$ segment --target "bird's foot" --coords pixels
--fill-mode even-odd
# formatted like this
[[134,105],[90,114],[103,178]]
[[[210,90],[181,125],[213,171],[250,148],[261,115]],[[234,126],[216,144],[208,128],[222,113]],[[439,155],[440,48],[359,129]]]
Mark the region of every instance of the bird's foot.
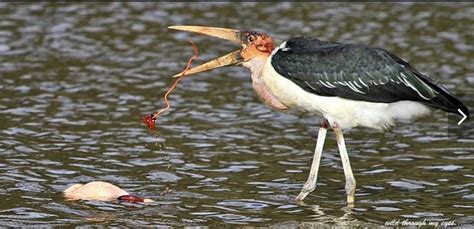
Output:
[[316,186],[314,179],[310,176],[310,178],[304,185],[301,191],[297,197],[296,198],[297,201],[303,201],[304,198],[310,193],[315,190]]
[[353,177],[350,177],[346,178],[346,188],[345,186],[347,198],[347,202],[349,206],[353,206],[355,201],[356,182],[354,178]]
[[353,206],[354,204],[355,198],[354,194],[351,194],[347,195],[347,203],[349,206]]
[[304,200],[306,196],[311,192],[307,190],[302,190],[296,198],[296,202],[297,201],[299,202]]

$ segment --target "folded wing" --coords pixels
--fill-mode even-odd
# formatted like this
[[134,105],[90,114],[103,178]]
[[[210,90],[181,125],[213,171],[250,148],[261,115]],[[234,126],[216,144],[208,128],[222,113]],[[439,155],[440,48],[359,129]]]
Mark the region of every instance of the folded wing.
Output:
[[458,109],[469,115],[467,108],[446,89],[415,69],[407,62],[385,50],[360,44],[346,44],[323,41],[313,38],[298,37],[289,40],[277,50],[272,57],[271,63],[276,72],[290,80],[308,92],[323,96],[336,96],[347,99],[383,103],[389,103],[406,100],[419,102],[449,112],[459,114]]

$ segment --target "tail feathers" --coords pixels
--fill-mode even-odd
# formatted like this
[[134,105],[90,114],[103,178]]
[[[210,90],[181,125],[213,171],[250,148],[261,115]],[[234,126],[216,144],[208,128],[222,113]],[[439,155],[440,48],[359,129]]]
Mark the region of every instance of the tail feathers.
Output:
[[389,53],[390,56],[400,64],[409,69],[420,79],[427,84],[433,89],[439,93],[437,96],[427,101],[420,101],[427,105],[436,108],[452,113],[460,115],[462,114],[457,110],[459,109],[467,116],[468,120],[470,115],[466,106],[446,89],[442,86],[438,84],[428,77],[424,75],[411,66],[409,63],[394,55]]
[[444,93],[440,93],[440,94],[430,101],[428,105],[432,106],[433,107],[441,109],[448,112],[453,113],[460,115],[462,114],[458,111],[461,109],[462,113],[466,115],[469,120],[470,115],[469,111],[466,106],[455,97],[453,95]]
[[444,87],[437,84],[430,79],[423,75],[419,73],[418,77],[439,93],[436,97],[426,102],[427,105],[455,114],[462,115],[458,110],[460,110],[467,116],[468,120],[470,116],[469,111],[465,105],[458,99],[446,89]]

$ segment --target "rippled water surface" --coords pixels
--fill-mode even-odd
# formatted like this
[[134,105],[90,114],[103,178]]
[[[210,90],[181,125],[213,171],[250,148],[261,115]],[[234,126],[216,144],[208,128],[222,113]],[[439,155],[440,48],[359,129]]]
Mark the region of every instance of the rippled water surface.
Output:
[[[185,79],[171,97],[172,108],[158,120],[159,135],[152,135],[141,122],[141,117],[162,107],[161,97],[171,82],[170,76],[181,71],[192,52],[188,39],[197,42],[202,53],[200,62],[237,49],[230,44],[198,35],[169,31],[166,26],[178,24],[193,24],[266,31],[281,41],[299,35],[314,36],[327,40],[366,43],[387,49],[402,57],[446,86],[473,110],[474,106],[474,3],[425,3],[421,4],[337,3],[241,3],[159,3],[76,3],[68,4],[50,3],[24,4],[0,3],[0,198],[0,225],[117,225],[140,226],[163,225],[216,225],[233,224],[263,226],[312,226],[322,224],[349,225],[379,225],[391,220],[432,221],[453,221],[458,225],[474,224],[474,132],[470,120],[456,128],[458,118],[439,111],[414,123],[405,122],[384,133],[362,128],[346,131],[346,141],[357,183],[355,208],[345,207],[344,177],[333,133],[329,133],[323,155],[317,189],[301,205],[294,201],[308,175],[319,118],[295,111],[281,113],[273,111],[260,102],[253,91],[247,70],[235,67],[216,70]],[[60,193],[72,183],[95,181],[109,181],[135,194],[155,199],[157,204],[139,205],[94,201],[66,201]]]

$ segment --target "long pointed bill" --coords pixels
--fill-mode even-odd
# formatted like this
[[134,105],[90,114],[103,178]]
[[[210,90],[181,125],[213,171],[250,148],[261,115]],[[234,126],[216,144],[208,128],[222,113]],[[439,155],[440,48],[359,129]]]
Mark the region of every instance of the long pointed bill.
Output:
[[[178,30],[198,33],[214,37],[231,41],[238,44],[242,44],[241,37],[241,31],[232,29],[214,27],[196,26],[186,26],[182,25],[180,26],[170,26],[167,28]],[[185,75],[195,74],[201,72],[206,71],[217,68],[237,64],[243,61],[243,59],[240,54],[241,50],[237,50],[235,51],[223,56],[207,62],[201,65],[191,69],[186,72],[185,71]],[[180,72],[172,77],[178,77],[182,75]]]
[[170,26],[167,28],[171,29],[198,33],[223,39],[228,40],[234,42],[238,44],[241,44],[241,32],[238,30],[223,28],[216,27],[194,26],[186,26],[183,25],[179,26]]
[[[236,64],[240,63],[243,60],[240,54],[241,50],[237,50],[235,51],[223,56],[207,62],[203,64],[193,68],[185,72],[184,75],[188,75],[195,74],[201,72],[206,71],[217,68]],[[173,78],[182,76],[182,73],[179,73],[175,75],[174,74]]]

